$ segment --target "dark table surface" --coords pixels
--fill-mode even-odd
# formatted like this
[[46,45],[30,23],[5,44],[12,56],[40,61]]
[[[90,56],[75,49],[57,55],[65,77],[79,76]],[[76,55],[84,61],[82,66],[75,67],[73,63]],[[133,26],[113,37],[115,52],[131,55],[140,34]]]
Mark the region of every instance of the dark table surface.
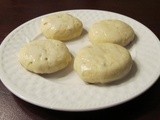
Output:
[[[23,23],[33,18],[49,13],[63,10],[78,9],[96,9],[110,11],[115,12],[126,15],[133,18],[142,23],[151,29],[155,33],[158,38],[160,38],[160,0],[94,0],[36,0],[0,0],[0,42],[2,42],[5,37],[14,29]],[[3,85],[0,80],[0,120],[52,120],[56,119],[57,120],[66,119],[70,120],[71,119],[100,119],[115,120],[113,119],[128,120],[160,120],[160,77],[155,84],[148,90],[144,93],[138,97],[128,102],[111,108],[94,111],[86,112],[68,112],[52,110],[45,109],[31,104],[24,101],[20,99],[14,95]]]

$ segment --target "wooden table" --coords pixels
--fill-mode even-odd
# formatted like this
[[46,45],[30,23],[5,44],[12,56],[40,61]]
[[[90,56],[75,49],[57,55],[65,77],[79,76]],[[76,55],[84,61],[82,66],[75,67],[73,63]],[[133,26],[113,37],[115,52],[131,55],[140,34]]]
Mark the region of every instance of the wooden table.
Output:
[[[2,42],[5,37],[14,29],[23,23],[33,18],[49,13],[57,11],[75,9],[96,9],[110,11],[120,13],[126,15],[135,19],[142,23],[148,27],[156,34],[159,39],[160,37],[160,1],[158,0],[98,0],[40,0],[0,0],[0,41]],[[111,108],[89,112],[65,112],[45,109],[28,103],[20,99],[14,95],[3,85],[0,80],[0,120],[55,120],[53,119],[59,120],[63,119],[74,120],[78,118],[83,119],[96,119],[98,120],[103,119],[112,120],[116,119],[123,120],[155,120],[160,120],[160,77],[158,80],[150,89],[140,96],[128,102]]]

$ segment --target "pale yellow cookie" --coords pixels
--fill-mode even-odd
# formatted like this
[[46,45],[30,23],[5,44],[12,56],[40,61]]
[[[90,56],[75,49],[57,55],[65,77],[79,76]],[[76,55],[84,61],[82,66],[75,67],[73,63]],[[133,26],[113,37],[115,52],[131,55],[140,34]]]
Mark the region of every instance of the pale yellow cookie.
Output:
[[125,48],[119,45],[110,43],[105,43],[96,45],[90,46],[88,46],[80,50],[75,58],[74,64],[74,68],[82,80],[89,83],[106,83],[117,80],[121,78],[127,74],[130,70],[132,66],[132,59],[130,54],[128,50]]
[[43,18],[41,22],[41,28],[42,32],[46,38],[51,39],[55,39],[63,41],[71,40],[81,35],[81,34],[83,30],[83,25],[81,21],[77,18],[69,14],[65,13],[59,13],[57,14],[51,15]]
[[104,43],[108,42],[118,44],[122,46],[125,46],[129,44],[134,38],[135,34],[131,26],[130,26],[124,22],[123,22],[119,20],[103,20],[101,21],[100,21],[92,25],[89,31],[89,37],[90,41],[94,44],[100,43]]
[[19,56],[19,61],[22,65],[22,66],[28,70],[33,72],[36,73],[42,74],[47,73],[52,73],[60,70],[68,66],[68,65],[71,61],[71,55],[68,49],[64,43],[56,40],[49,40],[44,39],[40,40],[36,40],[29,43],[25,45],[24,46],[24,47],[20,49]]

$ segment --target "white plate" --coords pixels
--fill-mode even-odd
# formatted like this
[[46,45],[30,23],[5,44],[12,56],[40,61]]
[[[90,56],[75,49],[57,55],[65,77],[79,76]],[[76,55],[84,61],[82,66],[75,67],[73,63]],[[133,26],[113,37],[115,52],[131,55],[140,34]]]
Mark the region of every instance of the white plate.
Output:
[[137,37],[135,40],[128,48],[132,56],[135,63],[130,73],[124,78],[118,82],[113,83],[108,85],[93,85],[85,84],[78,76],[73,70],[71,66],[66,69],[61,71],[54,74],[40,76],[33,73],[29,72],[22,67],[17,60],[17,54],[20,48],[29,41],[34,39],[38,37],[42,37],[40,30],[40,21],[43,16],[34,19],[25,23],[17,28],[8,35],[4,40],[1,45],[0,54],[0,73],[1,79],[4,85],[12,92],[17,96],[26,101],[39,106],[52,109],[71,111],[81,111],[92,110],[110,107],[127,101],[139,95],[151,87],[158,77],[160,72],[160,43],[157,37],[146,27],[140,23],[130,18],[116,13],[104,11],[92,10],[72,10],[68,11],[63,11],[71,14],[79,18],[83,23],[85,30],[81,38],[74,41],[68,42],[66,43],[69,48],[71,52],[74,56],[79,49],[89,44],[90,44],[87,37],[87,33],[88,29],[94,22],[105,19],[118,19],[123,21],[127,23],[132,26],[135,32]]

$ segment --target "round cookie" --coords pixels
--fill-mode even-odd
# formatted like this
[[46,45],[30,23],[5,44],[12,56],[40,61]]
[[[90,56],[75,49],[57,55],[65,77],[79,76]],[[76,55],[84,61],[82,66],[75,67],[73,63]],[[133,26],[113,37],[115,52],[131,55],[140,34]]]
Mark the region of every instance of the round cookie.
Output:
[[51,15],[47,17],[44,17],[41,21],[41,28],[42,32],[46,38],[51,39],[55,39],[63,41],[71,40],[81,35],[81,34],[83,30],[83,25],[81,21],[77,18],[72,16],[72,15],[65,13],[58,13],[60,14]]
[[122,46],[125,46],[129,44],[134,38],[135,34],[132,28],[127,24],[126,23],[119,20],[104,20],[100,21],[92,25],[89,31],[89,37],[90,41],[94,44],[100,43],[104,43],[108,42],[118,44]]
[[89,83],[106,83],[117,80],[121,78],[127,74],[130,70],[132,66],[132,59],[130,54],[128,50],[125,48],[119,45],[110,43],[103,43],[105,44],[101,44],[90,46],[88,46],[80,50],[75,58],[74,64],[74,68],[82,80]]
[[64,43],[60,41],[56,40],[49,40],[43,39],[41,40],[36,40],[29,43],[25,45],[24,46],[24,47],[20,49],[19,56],[19,61],[23,67],[32,72],[41,74],[48,73],[52,73],[60,70],[66,67],[71,61],[71,55],[68,49]]

